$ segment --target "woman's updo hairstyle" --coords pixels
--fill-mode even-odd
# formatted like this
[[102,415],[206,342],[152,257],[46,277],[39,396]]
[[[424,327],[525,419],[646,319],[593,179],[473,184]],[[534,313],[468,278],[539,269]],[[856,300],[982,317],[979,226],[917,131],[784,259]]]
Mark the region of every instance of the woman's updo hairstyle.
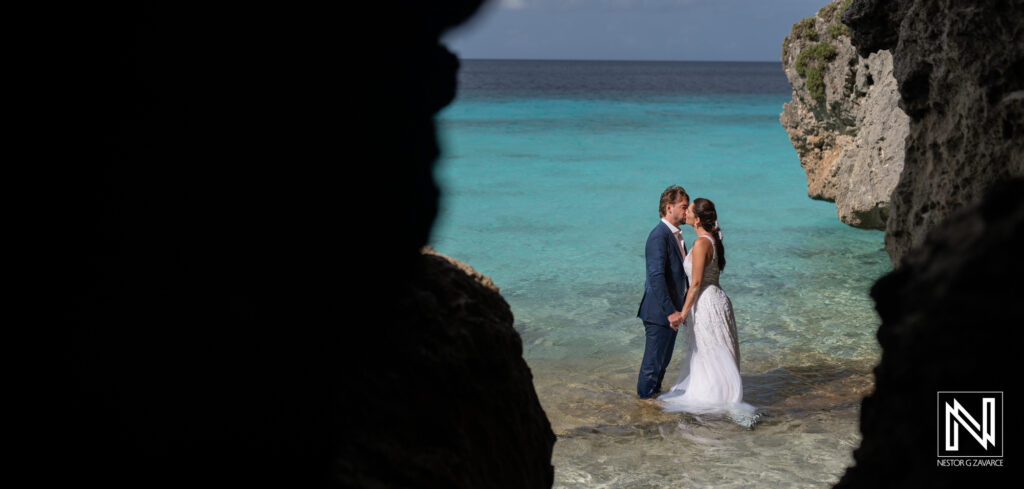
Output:
[[719,270],[724,270],[726,259],[725,261],[724,245],[721,238],[721,230],[717,224],[718,218],[714,203],[708,199],[702,198],[697,198],[692,203],[694,216],[700,219],[700,226],[711,234],[714,239],[716,248],[716,253],[718,260]]

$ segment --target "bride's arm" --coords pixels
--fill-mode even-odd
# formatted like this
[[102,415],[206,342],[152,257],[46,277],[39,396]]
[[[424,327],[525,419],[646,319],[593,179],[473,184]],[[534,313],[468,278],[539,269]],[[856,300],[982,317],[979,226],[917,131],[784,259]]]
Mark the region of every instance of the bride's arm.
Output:
[[689,289],[681,313],[682,321],[684,321],[693,305],[699,296],[701,289],[703,273],[710,245],[706,239],[698,239],[694,244],[691,254],[691,273]]

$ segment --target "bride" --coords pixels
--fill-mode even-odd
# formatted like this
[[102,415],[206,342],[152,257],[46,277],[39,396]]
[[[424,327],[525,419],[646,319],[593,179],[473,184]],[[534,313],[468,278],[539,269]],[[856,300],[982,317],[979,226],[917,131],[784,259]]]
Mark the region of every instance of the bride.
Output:
[[742,426],[752,427],[758,417],[753,406],[742,402],[742,382],[739,372],[740,355],[734,314],[731,301],[719,285],[719,275],[725,266],[724,247],[717,221],[717,214],[714,204],[709,200],[697,197],[686,211],[685,223],[693,227],[697,235],[692,249],[682,264],[691,283],[682,309],[687,347],[679,374],[672,388],[658,399],[666,411],[683,411],[697,414],[724,413]]

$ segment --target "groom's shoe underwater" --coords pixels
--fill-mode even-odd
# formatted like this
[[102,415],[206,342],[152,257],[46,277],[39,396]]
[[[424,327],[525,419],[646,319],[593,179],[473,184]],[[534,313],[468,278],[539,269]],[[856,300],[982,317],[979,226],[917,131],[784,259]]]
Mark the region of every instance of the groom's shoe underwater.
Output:
[[638,400],[649,403],[656,403],[658,396],[662,394],[661,390],[658,389],[653,392],[647,397],[639,397]]

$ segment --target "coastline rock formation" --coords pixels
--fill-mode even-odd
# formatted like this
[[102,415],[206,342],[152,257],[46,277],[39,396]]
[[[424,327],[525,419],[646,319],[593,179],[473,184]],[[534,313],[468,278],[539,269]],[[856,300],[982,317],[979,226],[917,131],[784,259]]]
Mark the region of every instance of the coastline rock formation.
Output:
[[[1020,0],[986,0],[975,2],[936,2],[920,0],[855,0],[841,18],[852,30],[853,41],[862,56],[881,49],[891,49],[903,109],[911,118],[904,169],[892,198],[885,245],[897,268],[877,282],[871,292],[882,322],[877,334],[882,351],[874,392],[863,400],[861,415],[862,444],[853,452],[856,465],[847,469],[836,488],[999,486],[1010,480],[1013,460],[1007,456],[1006,467],[938,466],[937,391],[1008,391],[1014,370],[1012,331],[1024,321],[1024,310],[1014,305],[1024,291],[1019,279],[1024,272],[1024,177],[1024,3]],[[1013,432],[999,423],[1014,423],[1012,414],[998,419],[999,436]],[[960,440],[974,441],[961,432]]]
[[421,249],[421,254],[440,257],[445,259],[452,265],[460,270],[467,275],[472,278],[483,287],[495,293],[500,293],[500,289],[496,286],[490,278],[478,272],[469,265],[454,258],[437,253],[429,244]]
[[45,228],[44,273],[67,334],[40,327],[41,364],[55,363],[60,375],[40,387],[60,393],[41,426],[47,469],[68,485],[100,484],[106,487],[184,487],[199,484],[230,487],[551,487],[553,434],[535,393],[508,305],[497,292],[446,259],[423,254],[441,197],[431,174],[439,153],[433,116],[454,98],[459,60],[438,42],[443,31],[470,18],[482,1],[357,3],[340,18],[330,6],[120,3],[72,7],[74,23],[42,29],[54,50],[36,57],[54,71],[38,78],[53,83],[31,100],[48,103],[40,164]]
[[834,0],[813,16],[795,24],[783,42],[782,59],[787,77],[793,87],[793,100],[785,104],[780,119],[796,151],[807,177],[808,196],[813,199],[835,202],[839,220],[854,227],[885,230],[889,209],[889,198],[903,168],[904,141],[909,127],[907,116],[896,107],[899,96],[892,72],[892,56],[885,50],[861,58],[849,41],[849,29],[838,20],[849,0]]
[[[937,391],[1009,391],[1016,377],[1015,342],[1008,340],[1019,325],[1024,324],[1024,309],[1014,306],[1023,292],[1019,282],[1024,270],[1020,250],[1024,249],[1024,179],[1019,178],[998,184],[978,203],[959,210],[927,234],[922,243],[906,256],[900,267],[877,281],[870,292],[882,321],[877,336],[883,352],[880,363],[874,370],[875,390],[862,401],[860,428],[863,440],[854,453],[855,466],[849,467],[835,488],[840,489],[894,487],[1004,487],[1015,459],[1007,456],[1006,467],[937,467],[938,420]],[[1009,411],[996,421],[1000,446],[1008,446],[1001,439],[1015,421]],[[961,443],[975,443],[969,435],[960,432]],[[963,406],[976,414],[978,406]]]
[[359,384],[364,385],[363,409],[349,421],[348,437],[336,467],[342,487],[449,487],[458,488],[497,487],[552,487],[554,474],[550,461],[555,437],[534,389],[531,372],[523,358],[521,340],[513,325],[512,311],[491,280],[462,262],[424,247],[410,286],[396,301],[396,314],[409,322],[405,327],[395,325],[382,331],[376,341],[392,346],[386,353],[387,366],[379,370],[363,369]]
[[890,50],[901,99],[899,105],[911,119],[902,174],[892,194],[884,244],[895,266],[933,229],[958,209],[979,200],[993,183],[1024,174],[1024,23],[1024,0],[988,0],[977,2],[938,2],[922,0],[856,0],[842,13],[842,22],[852,28],[852,42],[862,57],[884,50]]

